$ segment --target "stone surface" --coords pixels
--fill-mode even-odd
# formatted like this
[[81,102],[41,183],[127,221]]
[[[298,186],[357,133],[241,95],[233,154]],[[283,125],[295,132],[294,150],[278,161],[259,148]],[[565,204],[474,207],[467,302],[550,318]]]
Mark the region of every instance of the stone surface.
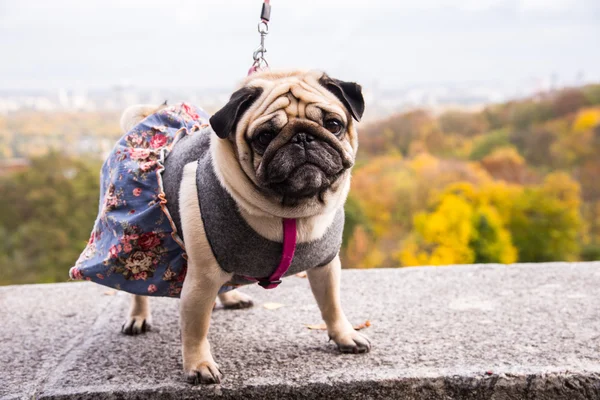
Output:
[[[304,324],[319,324],[321,320],[306,279],[290,277],[278,289],[269,291],[254,285],[243,290],[255,297],[256,307],[246,310],[226,310],[218,308],[214,311],[210,337],[215,357],[226,377],[221,385],[192,387],[183,381],[178,322],[178,300],[153,298],[153,331],[132,338],[119,333],[128,305],[128,295],[91,283],[73,283],[0,287],[0,399],[59,399],[236,398],[347,398],[460,399],[600,399],[600,263],[558,263],[503,266],[493,265],[358,271],[345,269],[342,278],[342,299],[347,316],[356,324],[369,319],[373,325],[364,331],[373,341],[372,353],[360,355],[341,355],[327,339],[327,332],[308,330]],[[271,311],[262,306],[267,302],[282,303],[283,307]]]

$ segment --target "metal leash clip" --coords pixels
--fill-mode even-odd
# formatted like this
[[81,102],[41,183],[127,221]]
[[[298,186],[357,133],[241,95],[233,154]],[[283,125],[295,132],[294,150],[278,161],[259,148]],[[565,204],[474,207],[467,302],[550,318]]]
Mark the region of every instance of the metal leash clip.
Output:
[[271,7],[268,0],[263,3],[261,14],[261,20],[258,25],[258,31],[260,35],[260,44],[258,48],[254,51],[253,56],[253,63],[248,73],[249,75],[257,71],[269,68],[269,65],[266,59],[265,55],[267,51],[265,44],[265,38],[269,32],[269,28],[268,24],[270,17],[270,13]]

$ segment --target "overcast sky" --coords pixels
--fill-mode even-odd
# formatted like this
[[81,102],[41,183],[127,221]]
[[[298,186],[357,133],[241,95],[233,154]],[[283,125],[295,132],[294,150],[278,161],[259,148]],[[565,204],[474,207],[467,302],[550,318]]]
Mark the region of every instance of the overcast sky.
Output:
[[[511,83],[556,75],[561,81],[572,80],[582,70],[586,80],[600,80],[600,0],[594,0],[295,0],[273,0],[271,31],[267,38],[268,58],[273,67],[287,68],[296,67],[322,69],[336,77],[393,87],[439,82],[493,81]],[[259,42],[256,26],[261,5],[261,0],[138,0],[0,0],[0,89],[42,89],[87,87],[100,88],[126,82],[141,87],[231,87],[248,70],[252,52]]]

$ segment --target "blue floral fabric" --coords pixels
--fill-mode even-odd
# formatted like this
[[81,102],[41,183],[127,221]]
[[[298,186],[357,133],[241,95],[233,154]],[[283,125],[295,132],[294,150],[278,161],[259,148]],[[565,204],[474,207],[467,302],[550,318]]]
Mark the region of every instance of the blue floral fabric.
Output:
[[[161,174],[166,156],[181,136],[198,133],[201,126],[208,124],[208,114],[201,109],[184,103],[164,108],[146,118],[120,139],[104,163],[101,173],[101,183],[99,213],[88,243],[75,265],[69,272],[71,279],[88,280],[131,293],[143,295],[179,297],[186,274],[187,264],[183,243],[169,214],[163,187]],[[232,288],[227,286],[222,288],[221,293]]]

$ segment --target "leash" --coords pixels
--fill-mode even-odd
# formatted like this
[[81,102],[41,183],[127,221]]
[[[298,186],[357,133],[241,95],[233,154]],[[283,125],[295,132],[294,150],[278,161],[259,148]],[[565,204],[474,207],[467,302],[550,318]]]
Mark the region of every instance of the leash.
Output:
[[253,53],[253,63],[248,71],[248,75],[261,70],[268,69],[269,65],[265,57],[267,51],[265,45],[265,39],[269,32],[269,28],[268,24],[270,20],[271,9],[270,0],[264,0],[262,7],[259,24],[258,25],[258,31],[260,35],[260,45]]
[[[244,277],[251,280],[257,281],[260,286],[266,289],[271,289],[275,288],[281,283],[281,279],[289,269],[292,263],[297,243],[297,232],[296,219],[282,218],[283,240],[283,245],[281,258],[279,264],[275,270],[269,277],[257,279],[250,277]],[[248,71],[248,75],[270,68],[265,56],[267,51],[265,45],[265,38],[268,34],[271,9],[270,0],[264,0],[263,2],[258,29],[260,36],[260,44],[253,54],[253,63]]]

